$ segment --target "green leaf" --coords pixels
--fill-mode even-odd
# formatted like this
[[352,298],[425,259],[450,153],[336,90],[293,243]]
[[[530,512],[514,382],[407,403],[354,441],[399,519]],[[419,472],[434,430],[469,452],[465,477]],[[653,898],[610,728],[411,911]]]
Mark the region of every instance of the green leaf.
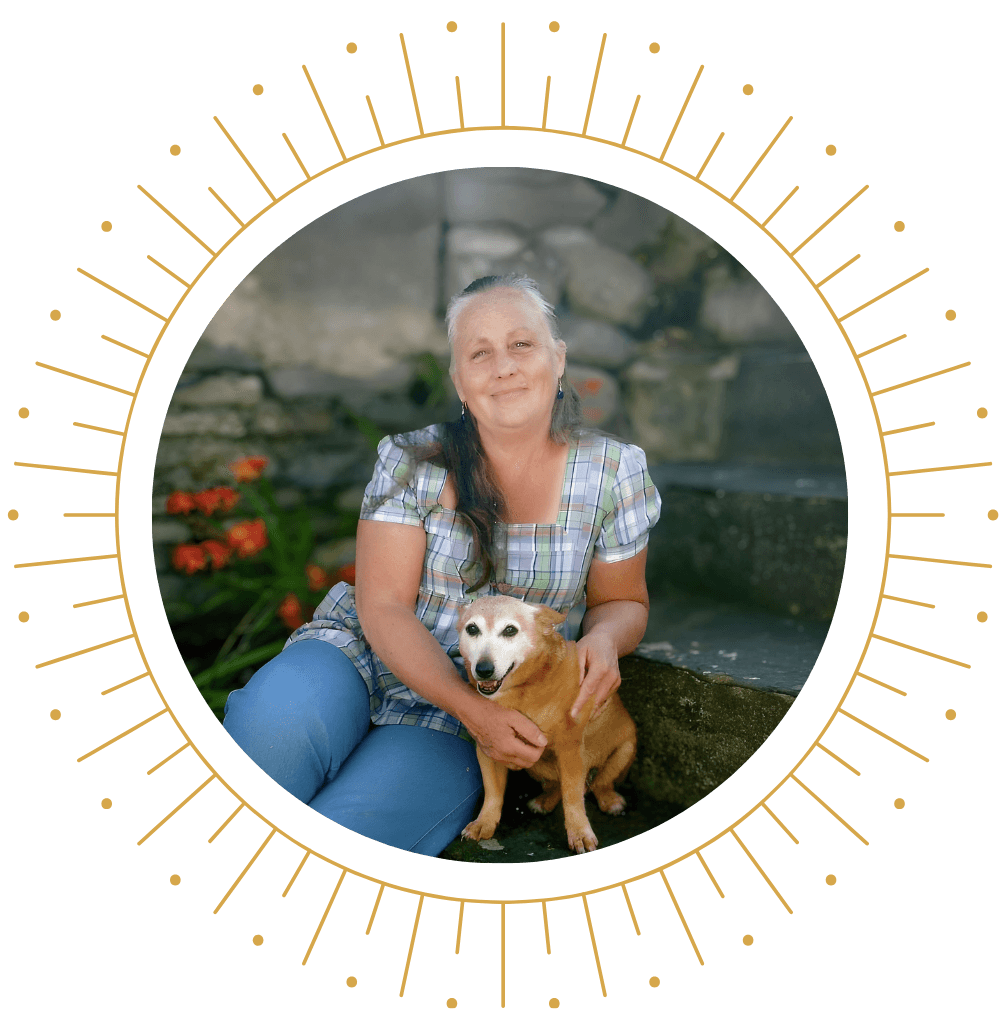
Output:
[[285,644],[284,640],[264,645],[225,661],[202,672],[194,677],[195,684],[200,688],[220,678],[226,677],[248,666],[269,660],[281,652]]

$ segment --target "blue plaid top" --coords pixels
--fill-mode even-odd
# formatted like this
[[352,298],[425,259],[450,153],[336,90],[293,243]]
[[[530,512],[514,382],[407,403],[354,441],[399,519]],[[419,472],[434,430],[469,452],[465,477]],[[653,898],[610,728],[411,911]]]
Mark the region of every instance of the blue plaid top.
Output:
[[[376,467],[361,507],[360,518],[423,527],[427,535],[424,566],[415,609],[416,616],[447,652],[465,677],[456,624],[461,608],[480,596],[504,594],[567,612],[583,600],[591,561],[612,562],[628,559],[646,547],[649,531],[659,518],[660,498],[647,472],[645,455],[640,448],[591,433],[570,441],[559,515],[556,524],[506,524],[507,564],[503,582],[489,582],[473,593],[462,576],[463,566],[469,575],[473,535],[460,515],[439,503],[446,478],[446,469],[416,458],[388,437],[379,443]],[[354,588],[342,582],[333,587],[314,612],[313,619],[296,630],[285,645],[314,637],[336,645],[352,660],[368,687],[372,723],[419,725],[470,738],[459,721],[406,687],[383,663],[365,639],[354,605]],[[442,427],[436,425],[411,434],[408,441],[419,446],[438,437]]]

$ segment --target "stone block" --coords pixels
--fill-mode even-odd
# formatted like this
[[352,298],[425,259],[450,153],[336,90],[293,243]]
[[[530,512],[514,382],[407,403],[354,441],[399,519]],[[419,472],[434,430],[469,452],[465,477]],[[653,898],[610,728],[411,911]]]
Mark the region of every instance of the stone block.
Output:
[[317,546],[310,557],[310,561],[328,572],[336,570],[344,565],[354,563],[356,556],[356,538],[350,537],[330,541]]
[[719,287],[708,287],[703,298],[699,319],[700,325],[716,334],[723,343],[742,345],[763,342],[791,343],[799,341],[795,330],[769,294],[755,281],[726,282]]
[[403,389],[411,381],[413,372],[410,366],[399,361],[394,361],[382,369],[380,374],[361,379],[335,374],[306,365],[272,369],[268,374],[268,381],[273,391],[282,399],[288,401],[303,399],[338,399],[350,409],[360,410],[360,406],[377,395]]
[[263,473],[269,477],[273,471],[273,451],[255,441],[251,444],[219,437],[197,436],[193,438],[162,437],[160,442],[156,460],[156,475],[162,485],[168,489],[188,489],[223,483],[232,482],[232,477],[228,470],[228,464],[249,456],[263,456],[272,460],[271,464]]
[[593,233],[600,243],[624,253],[632,253],[638,246],[655,241],[660,233],[673,217],[670,212],[645,198],[623,190],[594,220],[592,226]]
[[231,438],[240,438],[246,435],[246,428],[241,417],[233,410],[224,408],[218,409],[182,410],[167,413],[161,433],[166,436],[216,435]]
[[596,427],[606,426],[620,409],[620,394],[616,378],[599,368],[566,363],[566,377],[579,392],[583,405],[583,417],[588,425]]
[[185,367],[185,372],[211,372],[224,370],[250,372],[260,370],[260,363],[251,355],[233,346],[216,346],[203,337],[196,345]]
[[320,489],[326,488],[346,477],[352,477],[358,457],[354,452],[332,451],[315,451],[308,448],[291,459],[283,468],[282,478],[301,488]]
[[154,544],[176,544],[188,541],[191,537],[191,531],[188,525],[183,521],[172,517],[164,518],[154,517],[152,523],[152,540]]
[[231,405],[249,407],[256,405],[263,396],[263,384],[259,376],[225,372],[208,376],[196,384],[178,389],[174,395],[174,404],[181,406],[226,406]]
[[635,341],[619,329],[604,322],[577,317],[570,314],[559,318],[561,335],[567,346],[567,358],[574,362],[614,370],[622,367],[637,355],[639,348]]

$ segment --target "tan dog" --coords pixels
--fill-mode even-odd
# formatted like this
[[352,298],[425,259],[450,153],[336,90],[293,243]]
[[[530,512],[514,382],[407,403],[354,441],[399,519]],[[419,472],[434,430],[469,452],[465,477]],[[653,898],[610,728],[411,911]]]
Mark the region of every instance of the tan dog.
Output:
[[[611,695],[598,713],[593,715],[594,698],[589,699],[574,722],[569,715],[580,688],[580,672],[575,642],[568,642],[554,629],[566,616],[548,607],[529,604],[511,597],[499,596],[479,598],[463,611],[458,623],[460,646],[470,683],[483,695],[509,709],[517,710],[534,722],[548,739],[547,748],[528,773],[543,784],[543,793],[528,804],[534,812],[549,813],[562,800],[569,847],[577,853],[594,850],[599,845],[583,806],[589,770],[597,768],[590,788],[603,813],[620,814],[626,802],[614,789],[630,768],[636,753],[636,728],[616,692]],[[481,813],[461,833],[468,839],[488,839],[493,835],[501,813],[508,769],[476,748],[486,790]]]

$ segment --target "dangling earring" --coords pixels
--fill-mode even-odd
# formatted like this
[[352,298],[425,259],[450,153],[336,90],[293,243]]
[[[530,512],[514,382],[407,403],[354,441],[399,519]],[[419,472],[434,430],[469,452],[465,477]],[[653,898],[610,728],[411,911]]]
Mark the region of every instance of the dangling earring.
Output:
[[466,414],[467,404],[463,402],[461,414],[461,421],[463,425],[466,423]]
[[562,385],[562,375],[559,379],[558,386],[557,399],[562,399],[564,396]]

